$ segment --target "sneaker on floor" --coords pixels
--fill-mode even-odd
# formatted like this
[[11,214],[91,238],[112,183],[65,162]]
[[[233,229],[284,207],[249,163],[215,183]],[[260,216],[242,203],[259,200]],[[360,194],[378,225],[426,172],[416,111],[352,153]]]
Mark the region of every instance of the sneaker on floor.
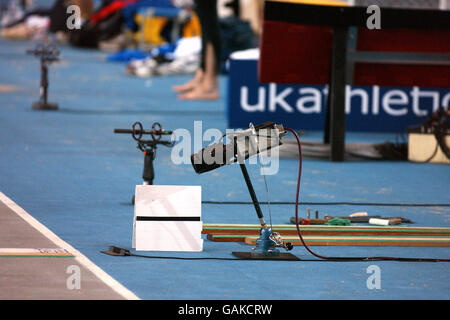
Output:
[[172,62],[159,65],[156,69],[156,73],[159,75],[175,75],[190,74],[195,73],[198,69],[200,62],[200,56],[196,54],[195,55],[191,55],[183,57],[176,59]]
[[138,60],[133,60],[128,64],[126,69],[128,74],[134,75],[140,77],[149,77],[155,74],[155,71],[158,65],[157,61],[151,58],[146,58],[148,59]]

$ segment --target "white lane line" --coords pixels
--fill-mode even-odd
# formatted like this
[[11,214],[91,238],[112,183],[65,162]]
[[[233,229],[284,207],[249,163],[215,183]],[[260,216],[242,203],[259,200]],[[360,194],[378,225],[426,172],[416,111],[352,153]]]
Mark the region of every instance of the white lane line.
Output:
[[74,255],[65,249],[61,248],[0,248],[0,256],[12,256],[16,255],[33,256],[61,256],[74,257]]
[[2,202],[33,227],[55,244],[58,248],[63,248],[75,255],[76,260],[94,274],[102,281],[120,295],[126,299],[133,300],[140,300],[134,293],[129,290],[96,265],[80,252],[64,241],[28,213],[22,208],[1,192],[0,193],[0,201]]

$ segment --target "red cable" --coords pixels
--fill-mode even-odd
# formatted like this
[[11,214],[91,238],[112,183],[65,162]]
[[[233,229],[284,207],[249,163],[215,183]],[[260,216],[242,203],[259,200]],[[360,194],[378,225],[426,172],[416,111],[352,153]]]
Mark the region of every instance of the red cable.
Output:
[[293,133],[297,141],[299,153],[299,169],[298,174],[296,195],[295,208],[295,219],[297,232],[300,239],[303,245],[308,252],[317,257],[321,259],[327,260],[342,261],[361,261],[384,260],[398,261],[421,262],[450,262],[450,259],[440,259],[418,258],[409,258],[387,257],[328,257],[320,255],[312,251],[307,245],[302,237],[300,228],[299,224],[298,211],[299,195],[301,178],[302,168],[302,155],[300,139],[296,131],[290,128],[284,128]]
[[296,196],[295,207],[295,217],[297,232],[300,239],[305,249],[315,256],[322,259],[328,259],[328,258],[317,254],[311,250],[309,248],[306,244],[301,234],[300,227],[299,228],[298,207],[298,203],[300,187],[302,168],[302,156],[301,145],[300,140],[297,134],[293,129],[289,128],[284,128],[287,130],[293,133],[297,141],[299,152],[299,166],[297,182]]

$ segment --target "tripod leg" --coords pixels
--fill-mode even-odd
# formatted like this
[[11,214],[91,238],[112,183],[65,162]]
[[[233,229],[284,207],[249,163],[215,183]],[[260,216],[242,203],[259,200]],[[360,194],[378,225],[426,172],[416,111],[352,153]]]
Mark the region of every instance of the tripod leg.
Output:
[[244,163],[240,163],[240,167],[242,172],[249,191],[256,212],[262,227],[265,227],[266,225],[261,209],[254,190],[247,170]]
[[144,163],[144,168],[142,177],[144,181],[145,185],[146,184],[153,185],[154,175],[155,177],[153,164],[154,156],[154,151],[152,150],[148,150],[145,152]]
[[32,105],[32,109],[37,110],[57,110],[58,108],[59,107],[55,104],[49,103],[47,101],[48,81],[48,66],[44,63],[46,62],[41,62],[41,74],[40,95],[40,100]]
[[47,104],[47,99],[48,79],[48,68],[45,64],[45,62],[43,62],[41,68],[41,93],[40,100],[44,105]]
[[[147,150],[143,153],[145,154],[144,161],[144,167],[142,176],[144,184],[147,185],[152,185],[153,183],[154,178],[155,174],[154,171],[153,162],[155,155],[154,151],[152,150]],[[135,197],[133,194],[132,200],[132,204],[136,203],[135,202]]]
[[[261,223],[260,236],[256,242],[256,246],[252,252],[232,252],[232,254],[241,259],[250,260],[299,260],[297,257],[289,253],[282,253],[276,248],[277,244],[273,239],[272,234],[273,236],[272,228],[266,225],[262,212],[246,168],[244,163],[240,163],[240,167],[247,185],[251,197],[258,217]],[[284,246],[285,249],[291,250],[293,246],[289,244]]]

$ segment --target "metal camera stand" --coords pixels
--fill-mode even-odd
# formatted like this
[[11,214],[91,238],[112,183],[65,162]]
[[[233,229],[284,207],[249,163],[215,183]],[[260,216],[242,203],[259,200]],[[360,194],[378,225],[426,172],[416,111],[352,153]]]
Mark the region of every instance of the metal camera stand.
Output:
[[[142,124],[139,122],[135,122],[130,129],[114,129],[114,133],[120,133],[131,134],[134,140],[137,141],[137,148],[143,152],[144,156],[144,167],[142,176],[144,185],[152,185],[155,175],[154,167],[153,162],[156,156],[156,150],[158,145],[162,145],[164,146],[171,147],[174,145],[174,141],[165,140],[161,140],[162,136],[167,135],[172,135],[174,131],[163,130],[161,125],[157,122],[154,123],[151,130],[144,130]],[[147,140],[143,140],[142,137],[145,133],[151,135],[151,139]],[[134,194],[132,198],[132,202],[134,205],[135,199]]]
[[[256,241],[256,247],[250,252],[232,252],[232,254],[241,259],[250,260],[299,260],[299,258],[290,253],[280,252],[277,248],[283,248],[289,251],[293,249],[293,245],[288,242],[286,243],[282,240],[280,235],[272,230],[272,226],[267,225],[266,223],[249,175],[244,160],[240,161],[238,160],[240,168],[247,186],[252,202],[261,225],[260,234],[259,238]],[[237,150],[235,139],[235,150]],[[236,152],[236,160],[238,156]]]
[[47,100],[47,93],[49,84],[48,77],[48,68],[50,64],[56,61],[59,61],[59,52],[54,45],[43,45],[41,44],[36,46],[35,50],[27,50],[26,53],[28,54],[32,54],[40,58],[41,79],[40,84],[40,100],[32,104],[32,110],[58,110],[58,105],[54,103],[49,103]]

